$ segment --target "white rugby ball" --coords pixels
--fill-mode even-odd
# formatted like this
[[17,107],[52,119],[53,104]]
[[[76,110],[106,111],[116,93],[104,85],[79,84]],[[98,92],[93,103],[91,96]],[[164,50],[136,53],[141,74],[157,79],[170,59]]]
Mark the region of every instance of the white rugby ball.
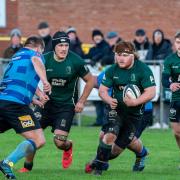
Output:
[[125,86],[123,90],[123,100],[128,94],[129,97],[133,99],[137,99],[141,94],[140,90],[139,90],[138,86],[137,86],[133,84],[129,84]]

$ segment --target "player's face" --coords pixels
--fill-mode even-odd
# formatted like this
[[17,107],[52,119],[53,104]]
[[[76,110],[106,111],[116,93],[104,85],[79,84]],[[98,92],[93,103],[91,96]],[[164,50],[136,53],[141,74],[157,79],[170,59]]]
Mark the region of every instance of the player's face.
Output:
[[59,59],[65,59],[68,53],[69,48],[69,44],[67,43],[59,43],[61,44],[57,44],[55,48],[55,50],[56,54]]
[[134,55],[133,54],[123,53],[119,53],[121,54],[116,53],[115,56],[115,61],[118,65],[120,68],[128,69],[129,68],[133,65],[134,61]]
[[180,38],[176,38],[175,41],[174,46],[175,44],[175,49],[176,49],[179,55],[180,55]]

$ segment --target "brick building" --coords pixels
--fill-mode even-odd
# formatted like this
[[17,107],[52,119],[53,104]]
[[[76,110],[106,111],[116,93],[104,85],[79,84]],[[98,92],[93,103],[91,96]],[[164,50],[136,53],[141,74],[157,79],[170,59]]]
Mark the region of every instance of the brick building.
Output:
[[95,0],[50,0],[6,0],[6,27],[0,29],[0,55],[2,54],[2,50],[7,46],[7,41],[1,37],[7,36],[12,28],[19,27],[22,31],[24,37],[28,36],[32,34],[36,34],[37,28],[37,24],[41,21],[48,21],[52,29],[52,33],[61,28],[61,29],[70,25],[76,27],[81,40],[87,43],[91,43],[91,32],[93,28],[100,28],[105,33],[111,30],[115,30],[118,31],[121,37],[129,40],[133,38],[134,31],[138,28],[145,28],[151,40],[152,31],[157,28],[161,28],[165,33],[165,37],[171,38],[178,29],[180,29],[180,15],[179,11],[180,7],[180,0],[135,0]]

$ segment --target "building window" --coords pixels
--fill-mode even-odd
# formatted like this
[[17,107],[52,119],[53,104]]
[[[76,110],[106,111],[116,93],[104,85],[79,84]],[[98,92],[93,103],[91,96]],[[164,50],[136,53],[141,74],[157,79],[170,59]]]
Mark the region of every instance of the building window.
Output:
[[0,28],[2,28],[6,27],[6,0],[0,0]]

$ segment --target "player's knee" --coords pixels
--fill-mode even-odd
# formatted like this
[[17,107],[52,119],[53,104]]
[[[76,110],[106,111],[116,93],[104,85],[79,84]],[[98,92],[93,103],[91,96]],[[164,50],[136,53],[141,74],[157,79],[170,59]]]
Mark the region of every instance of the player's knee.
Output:
[[116,138],[116,135],[111,133],[106,133],[108,134],[105,134],[103,138],[103,142],[106,144],[111,145],[113,144]]
[[67,136],[62,135],[58,134],[55,134],[54,137],[54,142],[57,148],[64,150],[66,147]]
[[37,149],[38,149],[44,146],[46,142],[45,138],[39,138],[35,140],[35,142]]

